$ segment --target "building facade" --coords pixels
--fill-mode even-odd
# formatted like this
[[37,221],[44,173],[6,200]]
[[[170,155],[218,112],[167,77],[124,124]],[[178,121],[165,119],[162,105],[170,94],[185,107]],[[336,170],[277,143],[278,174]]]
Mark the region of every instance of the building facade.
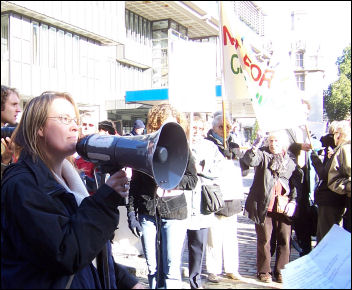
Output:
[[[65,91],[71,93],[82,112],[89,111],[95,113],[98,120],[110,119],[115,122],[120,133],[129,131],[135,119],[145,120],[149,107],[156,102],[168,101],[168,92],[171,70],[169,66],[172,45],[178,40],[212,44],[215,49],[216,67],[213,73],[215,86],[221,77],[218,48],[219,44],[218,36],[219,24],[217,2],[213,1],[40,1],[1,1],[1,80],[2,84],[17,88],[24,104],[31,98],[45,91]],[[238,8],[240,13],[252,16],[246,19],[254,35],[262,36],[260,20],[255,27],[250,20],[257,19],[258,7],[250,1],[241,1],[246,4]],[[133,93],[142,93],[139,100],[128,101],[126,92]],[[147,93],[153,96],[152,101],[143,99]],[[212,93],[216,97],[216,89]],[[157,92],[161,92],[159,99]]]
[[[114,121],[120,134],[129,132],[135,119],[146,120],[148,108],[158,102],[168,102],[184,96],[186,103],[195,98],[198,93],[205,97],[201,103],[207,103],[205,95],[220,100],[221,71],[219,41],[219,28],[218,5],[216,1],[1,1],[1,83],[18,89],[24,104],[31,98],[45,91],[65,91],[70,93],[78,104],[81,112],[91,111],[98,120],[110,119]],[[250,1],[233,1],[232,9],[241,21],[241,29],[245,34],[251,50],[260,62],[266,62],[270,57],[270,41],[265,39],[265,15],[260,6],[260,2]],[[295,70],[298,85],[308,96],[312,94],[323,71],[319,69],[319,60],[306,45],[307,41],[298,39],[292,45],[291,58],[296,63]],[[249,100],[231,114],[246,126],[248,137],[254,122],[254,112],[250,118],[241,119],[242,110],[251,111],[251,105]],[[216,59],[202,67],[198,64],[212,58]],[[205,92],[204,84],[209,82],[209,93]],[[203,52],[206,46],[211,56],[206,56]],[[299,22],[295,13],[295,32]],[[215,109],[222,109],[219,100]],[[212,81],[203,81],[213,77]],[[320,96],[320,91],[313,93]],[[176,89],[184,86],[183,90]]]
[[312,132],[318,139],[325,133],[326,127],[326,121],[323,117],[323,92],[324,88],[322,85],[324,82],[323,56],[320,50],[320,40],[316,40],[314,36],[315,31],[309,31],[309,15],[304,11],[291,11],[291,41],[289,53],[291,66],[293,67],[298,88],[301,90],[303,99],[307,100],[310,104],[311,108],[309,113],[307,125]]

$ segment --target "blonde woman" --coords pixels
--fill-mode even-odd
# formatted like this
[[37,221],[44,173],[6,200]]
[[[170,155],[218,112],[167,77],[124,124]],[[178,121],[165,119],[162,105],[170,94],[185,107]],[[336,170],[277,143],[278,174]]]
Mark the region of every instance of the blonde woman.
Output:
[[[139,288],[136,279],[129,276],[114,263],[111,251],[110,241],[118,224],[119,218],[118,206],[123,204],[128,192],[128,180],[123,171],[119,171],[112,175],[93,197],[89,195],[77,172],[67,158],[75,153],[78,136],[78,110],[72,98],[67,93],[46,92],[30,101],[25,108],[21,120],[14,133],[14,139],[20,153],[18,162],[9,166],[4,172],[1,191],[1,231],[2,239],[1,280],[3,288],[27,288],[40,289],[61,288],[90,289],[107,288],[109,284],[113,288]],[[106,257],[100,254],[103,248],[107,249]],[[109,266],[109,271],[105,271],[105,261]]]

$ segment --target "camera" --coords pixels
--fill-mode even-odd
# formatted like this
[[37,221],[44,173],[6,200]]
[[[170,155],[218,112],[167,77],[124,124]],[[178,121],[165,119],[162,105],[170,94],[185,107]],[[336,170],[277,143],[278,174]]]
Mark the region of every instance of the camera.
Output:
[[11,137],[11,136],[13,133],[16,127],[17,126],[4,126],[6,127],[1,127],[1,138]]

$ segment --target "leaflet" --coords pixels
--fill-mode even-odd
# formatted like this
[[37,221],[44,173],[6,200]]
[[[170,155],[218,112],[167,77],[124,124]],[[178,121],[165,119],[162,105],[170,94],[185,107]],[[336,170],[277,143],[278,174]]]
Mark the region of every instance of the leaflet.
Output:
[[351,289],[351,234],[338,225],[334,225],[327,234],[321,241],[309,254],[287,264],[282,271],[284,289]]

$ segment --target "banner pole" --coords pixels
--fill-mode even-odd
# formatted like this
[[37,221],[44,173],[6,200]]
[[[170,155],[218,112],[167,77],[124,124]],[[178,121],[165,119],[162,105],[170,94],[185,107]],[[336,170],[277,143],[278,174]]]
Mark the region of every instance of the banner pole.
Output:
[[308,127],[306,123],[305,125],[305,129],[309,140],[311,149],[313,149],[312,141],[310,133],[308,129]]
[[220,50],[220,60],[221,78],[222,82],[221,80],[222,87],[221,85],[222,105],[223,125],[223,130],[224,138],[223,143],[225,150],[227,147],[226,142],[227,138],[226,129],[226,116],[225,111],[226,113],[225,106],[225,93],[224,76],[223,63],[224,63],[223,42],[223,34],[222,13],[222,9],[221,5],[222,5],[221,1],[217,1],[218,5],[219,25],[219,30]]

